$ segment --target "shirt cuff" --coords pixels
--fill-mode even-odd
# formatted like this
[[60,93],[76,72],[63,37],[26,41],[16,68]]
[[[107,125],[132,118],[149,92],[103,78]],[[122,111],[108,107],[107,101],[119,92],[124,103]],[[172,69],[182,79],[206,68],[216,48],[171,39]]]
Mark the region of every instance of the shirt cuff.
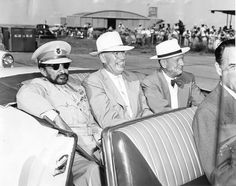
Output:
[[50,110],[48,111],[47,111],[41,114],[42,117],[46,117],[44,116],[48,117],[51,121],[55,121],[54,120],[58,114],[59,113],[55,110]]

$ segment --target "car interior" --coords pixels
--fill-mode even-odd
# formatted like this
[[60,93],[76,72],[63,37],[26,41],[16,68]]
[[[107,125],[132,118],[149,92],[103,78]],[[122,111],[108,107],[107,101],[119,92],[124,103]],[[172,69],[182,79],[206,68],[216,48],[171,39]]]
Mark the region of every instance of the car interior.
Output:
[[[120,185],[124,186],[163,185],[171,186],[184,185],[210,185],[203,171],[198,155],[194,141],[192,127],[192,122],[196,107],[178,109],[163,113],[155,114],[138,119],[129,121],[119,125],[105,128],[102,133],[102,143],[103,161],[105,168],[106,180],[107,186],[116,186]],[[15,96],[20,86],[26,81],[36,77],[40,77],[41,73],[34,73],[30,74],[25,74],[1,78],[0,85],[1,92],[0,93],[0,104],[6,107],[11,106],[16,107]],[[70,73],[77,76],[81,81],[90,73],[95,70],[76,70]],[[137,72],[140,79],[146,76]]]
[[148,185],[152,186],[163,185],[173,186],[182,185],[210,185],[202,169],[194,141],[192,127],[192,122],[196,107],[178,109],[168,112],[156,114],[128,122],[112,127],[105,128],[102,135],[104,161],[106,169],[106,179],[109,186],[116,186],[120,185],[125,186],[133,185],[137,186]]

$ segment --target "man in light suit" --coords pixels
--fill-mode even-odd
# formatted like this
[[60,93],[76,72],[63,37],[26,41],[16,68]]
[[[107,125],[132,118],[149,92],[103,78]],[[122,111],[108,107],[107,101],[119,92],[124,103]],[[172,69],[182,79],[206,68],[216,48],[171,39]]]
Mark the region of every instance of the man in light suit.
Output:
[[131,46],[124,46],[120,37],[119,33],[114,31],[115,32],[107,32],[103,34],[98,38],[96,42],[97,48],[97,52],[89,53],[92,55],[98,55],[103,65],[103,68],[91,74],[84,80],[83,84],[86,90],[87,95],[94,115],[97,121],[103,129],[108,126],[116,125],[126,121],[147,115],[152,114],[152,113],[146,103],[146,100],[144,96],[137,76],[133,73],[125,70],[125,52],[134,48]]
[[150,58],[151,59],[157,59],[160,65],[160,69],[155,70],[153,73],[148,76],[143,80],[142,85],[147,101],[148,105],[153,112],[156,113],[162,112],[182,107],[188,107],[194,105],[198,105],[204,99],[204,95],[201,92],[198,86],[196,85],[194,75],[190,73],[183,71],[183,67],[184,63],[183,58],[183,54],[189,51],[189,47],[180,48],[176,39],[171,39],[173,40],[168,40],[161,43],[156,46],[156,51],[157,55]]
[[[226,156],[228,160],[221,162],[224,154],[220,149],[224,146],[225,142],[236,142],[236,56],[235,39],[231,39],[223,42],[219,45],[215,51],[215,56],[216,62],[215,64],[216,70],[220,77],[220,82],[216,87],[205,99],[199,106],[195,114],[193,121],[193,131],[196,144],[202,165],[206,175],[211,183],[215,185],[236,185],[236,179],[235,157],[236,155],[235,146],[231,149],[229,154],[232,158]],[[223,169],[218,169],[217,168],[218,164]],[[222,175],[218,174],[219,170],[221,170]],[[216,162],[216,156],[218,157]]]

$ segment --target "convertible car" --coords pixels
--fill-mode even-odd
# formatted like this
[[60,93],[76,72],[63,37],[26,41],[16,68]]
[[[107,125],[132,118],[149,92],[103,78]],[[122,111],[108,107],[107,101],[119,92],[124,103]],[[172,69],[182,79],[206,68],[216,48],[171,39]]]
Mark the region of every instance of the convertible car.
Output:
[[[76,149],[78,150],[77,143],[77,136],[73,133],[56,128],[54,128],[48,122],[30,115],[18,109],[17,108],[15,97],[21,82],[25,80],[40,76],[39,70],[35,67],[14,67],[14,59],[11,54],[5,51],[0,51],[0,132],[0,152],[1,156],[0,161],[1,165],[0,170],[1,175],[0,180],[0,185],[31,186],[61,186],[70,185],[69,181],[70,181],[69,177],[74,156]],[[88,70],[82,69],[76,69],[76,72],[85,72]]]
[[[163,185],[167,186],[190,185],[210,185],[205,176],[201,165],[193,138],[192,126],[192,121],[196,108],[197,107],[183,108],[134,120],[112,127],[105,128],[102,133],[102,147],[103,161],[101,166],[105,169],[105,175],[106,185],[111,186],[154,186]],[[1,156],[0,161],[0,170],[1,174],[0,181],[0,185],[33,186],[50,186],[69,185],[69,177],[74,155],[76,150],[82,150],[77,148],[77,138],[75,134],[58,129],[53,128],[50,124],[18,109],[17,108],[15,97],[19,87],[23,81],[42,76],[36,67],[14,67],[12,68],[0,68],[0,152]],[[91,69],[71,68],[70,73],[78,73],[81,80],[95,70]],[[13,57],[8,57],[8,63],[13,63]],[[88,157],[92,162],[93,158]]]

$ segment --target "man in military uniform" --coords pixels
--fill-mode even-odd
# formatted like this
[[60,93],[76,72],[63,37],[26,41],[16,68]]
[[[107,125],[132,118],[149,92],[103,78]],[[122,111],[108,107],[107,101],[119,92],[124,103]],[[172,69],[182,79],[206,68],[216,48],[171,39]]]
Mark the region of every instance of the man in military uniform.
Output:
[[[89,105],[85,91],[78,78],[78,75],[69,75],[68,69],[72,61],[67,57],[71,50],[71,46],[67,43],[63,41],[53,41],[45,44],[38,48],[32,55],[32,59],[37,61],[39,69],[43,77],[33,79],[24,83],[17,94],[17,102],[18,108],[40,118],[47,118],[53,122],[58,127],[62,129],[75,132],[78,137],[78,144],[91,155],[96,147],[96,142],[93,136],[99,134],[99,127],[95,122],[91,113]],[[98,165],[91,161],[89,161],[80,155],[76,153],[72,169],[73,177],[73,183],[76,185],[101,185],[99,169]]]

